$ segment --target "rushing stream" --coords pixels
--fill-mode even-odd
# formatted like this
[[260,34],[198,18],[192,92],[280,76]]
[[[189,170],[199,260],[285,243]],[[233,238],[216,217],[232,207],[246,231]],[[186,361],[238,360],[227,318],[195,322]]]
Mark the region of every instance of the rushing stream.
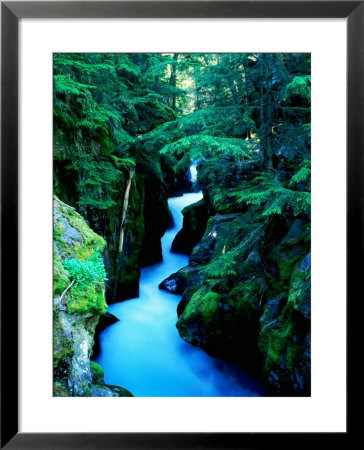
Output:
[[264,388],[235,367],[219,359],[210,357],[202,350],[187,343],[181,339],[175,326],[177,319],[176,309],[181,297],[159,289],[157,285],[172,273],[188,264],[188,256],[170,252],[172,241],[182,226],[182,216],[181,211],[184,207],[201,199],[201,193],[192,193],[169,199],[169,205],[174,221],[174,226],[166,232],[162,239],[163,262],[142,268],[140,282],[140,294],[138,298],[110,305],[107,310],[121,320],[107,328],[100,334],[101,351],[96,361],[105,369],[105,383],[123,386],[137,396],[149,397],[212,396],[261,396],[266,394]]

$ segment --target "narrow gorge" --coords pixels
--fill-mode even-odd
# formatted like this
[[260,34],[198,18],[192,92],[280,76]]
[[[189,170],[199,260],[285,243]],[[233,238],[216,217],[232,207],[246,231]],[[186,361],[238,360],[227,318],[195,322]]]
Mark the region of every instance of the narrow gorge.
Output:
[[69,54],[55,53],[54,58],[54,264],[53,306],[54,354],[54,396],[110,397],[139,396],[145,397],[252,396],[309,396],[311,391],[310,325],[311,317],[310,55],[304,53],[286,54]]

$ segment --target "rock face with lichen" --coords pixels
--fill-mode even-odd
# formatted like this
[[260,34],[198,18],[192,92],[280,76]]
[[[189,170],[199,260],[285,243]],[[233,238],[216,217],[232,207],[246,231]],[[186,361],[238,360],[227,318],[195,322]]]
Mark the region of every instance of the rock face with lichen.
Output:
[[177,328],[181,337],[189,343],[203,348],[211,355],[230,360],[265,378],[272,388],[272,393],[282,395],[310,395],[310,222],[303,216],[295,218],[274,215],[267,218],[255,213],[253,208],[237,209],[227,194],[225,202],[215,202],[213,194],[204,192],[210,215],[204,237],[193,249],[187,266],[161,283],[160,288],[183,295],[177,311],[178,315]]
[[107,306],[104,294],[104,284],[101,280],[104,268],[100,253],[105,246],[105,240],[90,229],[82,217],[72,208],[55,197],[54,202],[54,284],[53,288],[54,296],[53,328],[54,338],[54,396],[99,396],[103,397],[116,396],[131,396],[130,392],[118,386],[111,386],[104,383],[102,367],[90,361],[94,340],[95,329],[98,323],[100,315],[105,314]]

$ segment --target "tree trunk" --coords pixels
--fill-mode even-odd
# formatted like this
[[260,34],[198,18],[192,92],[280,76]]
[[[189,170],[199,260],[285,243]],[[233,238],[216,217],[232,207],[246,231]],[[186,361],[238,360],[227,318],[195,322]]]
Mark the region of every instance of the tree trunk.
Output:
[[[175,53],[173,57],[173,59],[175,62],[176,63],[172,64],[171,70],[171,74],[169,84],[174,87],[176,87],[177,71],[177,65],[178,53]],[[176,96],[174,93],[172,96],[171,108],[175,111],[176,107]]]
[[121,268],[121,261],[124,243],[125,232],[126,228],[126,221],[127,211],[129,200],[131,186],[133,178],[135,174],[135,169],[130,169],[127,183],[125,191],[123,203],[121,213],[120,227],[119,242],[118,251],[116,259],[116,265],[114,285],[113,296],[113,300],[115,303],[119,281],[119,277]]

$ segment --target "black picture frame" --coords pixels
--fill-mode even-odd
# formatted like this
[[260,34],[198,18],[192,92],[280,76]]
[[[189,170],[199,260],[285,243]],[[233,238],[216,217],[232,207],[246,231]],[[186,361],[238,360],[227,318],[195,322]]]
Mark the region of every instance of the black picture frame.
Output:
[[[279,438],[281,445],[307,446],[313,437],[318,445],[321,440],[328,444],[327,433],[293,433],[84,433],[18,433],[18,427],[18,280],[18,23],[21,18],[240,18],[347,18],[347,245],[347,307],[352,299],[358,300],[356,287],[364,274],[363,253],[363,215],[364,123],[364,1],[171,1],[81,1],[63,2],[1,1],[1,281],[1,448],[18,449],[88,449],[197,448],[271,448]],[[350,406],[348,402],[347,433],[331,433],[338,444],[346,445],[350,429]],[[352,351],[348,344],[348,355]]]

